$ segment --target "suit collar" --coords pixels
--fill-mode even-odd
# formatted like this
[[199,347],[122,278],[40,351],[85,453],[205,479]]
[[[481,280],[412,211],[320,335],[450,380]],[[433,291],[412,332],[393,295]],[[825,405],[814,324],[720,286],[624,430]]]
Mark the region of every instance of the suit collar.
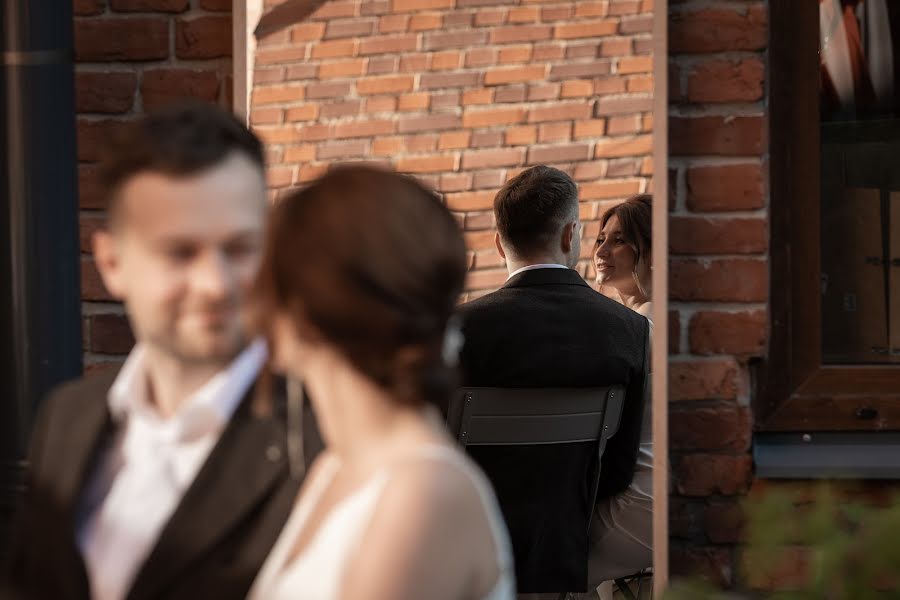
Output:
[[525,287],[547,285],[578,285],[590,287],[578,273],[572,269],[544,268],[523,271],[513,276],[505,283],[504,288]]
[[225,536],[264,499],[272,488],[287,472],[287,457],[285,428],[282,420],[271,415],[257,415],[253,405],[255,386],[245,396],[221,437],[161,533],[151,553],[137,575],[128,598],[134,600],[159,597],[168,585]]
[[117,374],[117,369],[97,376],[90,381],[90,387],[83,392],[83,400],[77,404],[77,426],[70,427],[69,434],[60,438],[61,446],[58,453],[61,468],[57,471],[59,491],[63,506],[71,507],[73,518],[80,499],[81,492],[101,449],[108,443],[114,431],[114,425],[106,400],[107,394]]

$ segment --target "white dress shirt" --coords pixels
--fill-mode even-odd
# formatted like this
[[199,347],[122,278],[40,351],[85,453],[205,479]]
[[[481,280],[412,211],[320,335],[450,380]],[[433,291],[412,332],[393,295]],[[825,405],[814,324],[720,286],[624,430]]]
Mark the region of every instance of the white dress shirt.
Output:
[[514,276],[526,271],[548,268],[569,269],[567,266],[559,264],[551,263],[546,264],[537,264],[527,265],[518,269],[514,271],[508,276],[507,281]]
[[255,379],[267,355],[265,343],[257,339],[225,369],[217,374],[186,400],[176,414],[167,419],[162,418],[147,398],[148,385],[145,367],[145,350],[139,345],[133,350],[109,391],[108,400],[110,412],[117,429],[116,435],[100,460],[81,495],[76,535],[88,571],[92,599],[97,600],[120,600],[126,596],[139,569],[150,553],[160,533],[203,464],[241,400]]

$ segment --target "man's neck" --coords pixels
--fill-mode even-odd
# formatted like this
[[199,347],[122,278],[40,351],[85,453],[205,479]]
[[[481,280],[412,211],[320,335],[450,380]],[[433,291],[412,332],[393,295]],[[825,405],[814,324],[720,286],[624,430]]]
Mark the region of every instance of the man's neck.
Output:
[[544,256],[542,257],[535,257],[531,259],[515,259],[508,257],[506,263],[508,274],[511,275],[517,271],[526,267],[537,265],[547,265],[552,264],[565,266],[565,259],[561,260],[560,257]]
[[145,368],[148,400],[156,409],[161,418],[168,419],[174,416],[189,398],[218,373],[227,367],[228,361],[188,362],[151,347],[147,349],[145,357]]

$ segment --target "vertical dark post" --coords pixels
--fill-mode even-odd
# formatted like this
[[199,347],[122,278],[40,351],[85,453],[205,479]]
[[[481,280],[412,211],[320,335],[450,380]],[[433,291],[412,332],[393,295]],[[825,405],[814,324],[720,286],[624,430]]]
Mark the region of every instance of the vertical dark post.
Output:
[[0,4],[0,48],[2,55],[0,82],[0,252],[0,370],[0,536],[5,537],[9,516],[17,501],[24,452],[34,411],[49,387],[80,374],[81,366],[78,218],[73,67],[72,0],[6,0]]

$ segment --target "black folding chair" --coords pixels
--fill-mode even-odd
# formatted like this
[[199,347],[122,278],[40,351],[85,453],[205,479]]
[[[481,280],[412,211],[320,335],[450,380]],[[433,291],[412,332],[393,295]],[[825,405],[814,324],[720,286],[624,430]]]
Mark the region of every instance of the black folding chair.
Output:
[[[600,474],[599,466],[608,440],[618,429],[625,398],[625,387],[621,385],[591,388],[462,388],[448,408],[448,426],[463,447],[485,445],[489,446],[563,444],[595,442],[598,462],[592,489],[591,508],[595,503]],[[560,599],[566,598],[567,592],[561,592]]]

